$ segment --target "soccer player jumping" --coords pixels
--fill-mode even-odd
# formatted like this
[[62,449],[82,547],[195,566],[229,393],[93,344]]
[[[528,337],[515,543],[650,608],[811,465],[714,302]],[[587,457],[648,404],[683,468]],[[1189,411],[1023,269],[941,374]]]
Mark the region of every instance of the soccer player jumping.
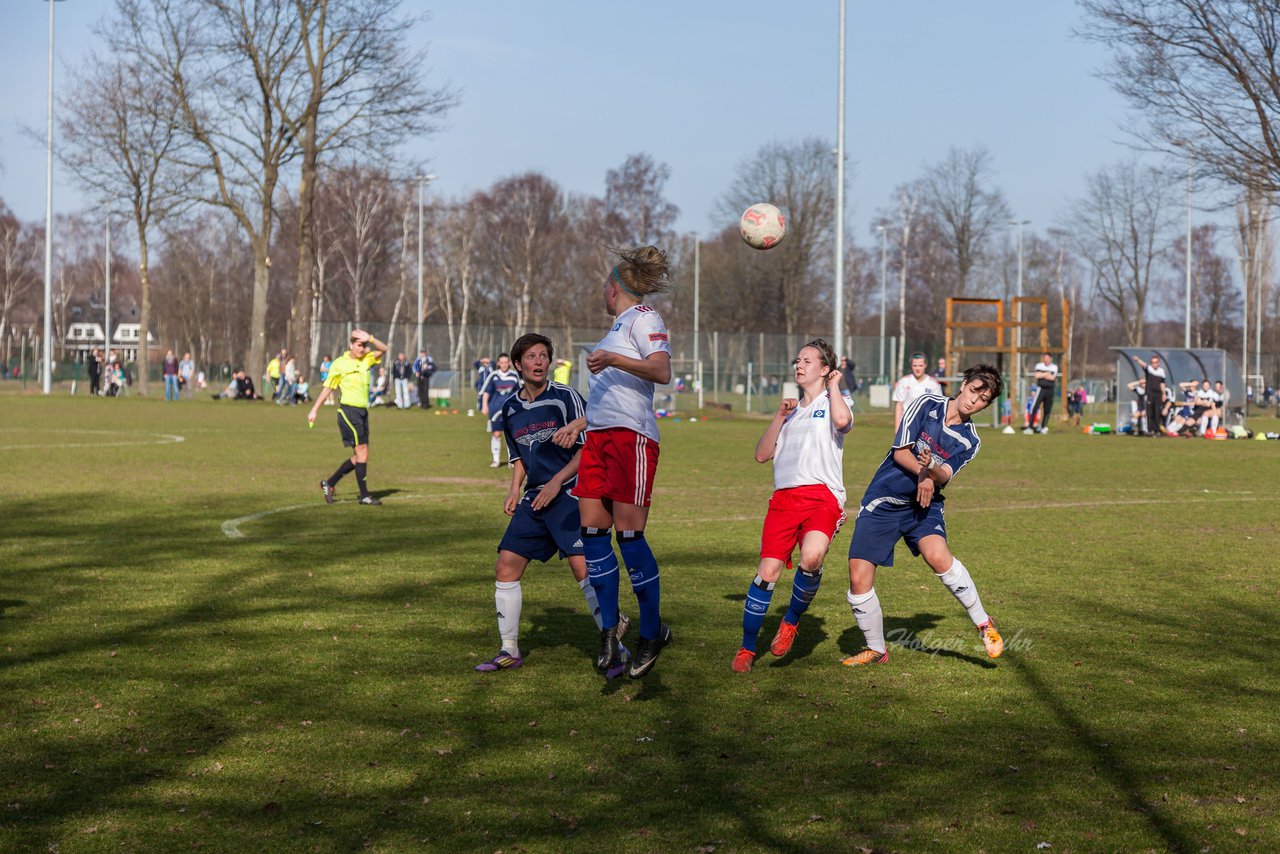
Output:
[[821,581],[823,563],[833,537],[844,520],[843,443],[853,421],[849,399],[840,392],[841,371],[836,370],[836,355],[826,340],[816,339],[803,346],[794,362],[794,376],[803,393],[802,399],[785,398],[755,448],[755,459],[761,463],[773,459],[775,491],[770,500],[762,534],[759,569],[747,592],[743,618],[743,642],[731,665],[734,672],[749,672],[756,656],[757,637],[784,565],[790,568],[793,551],[799,546],[800,560],[795,572],[791,600],[769,649],[774,656],[785,656],[792,647],[800,618],[814,598]]
[[857,624],[865,636],[866,648],[842,661],[846,667],[882,663],[888,660],[881,606],[873,586],[876,566],[893,566],[894,548],[900,538],[925,561],[966,610],[977,628],[988,655],[994,659],[1003,652],[1003,641],[984,608],[968,570],[949,550],[943,513],[943,488],[979,451],[981,442],[971,419],[1001,394],[1002,380],[996,368],[981,363],[965,371],[959,391],[953,399],[934,394],[921,395],[907,408],[889,453],[875,473],[862,498],[849,550],[850,589],[847,597]]
[[583,543],[590,583],[596,592],[602,615],[601,645],[596,668],[608,675],[622,660],[615,630],[618,621],[619,563],[610,538],[610,527],[617,526],[620,552],[638,602],[640,639],[627,672],[632,679],[644,676],[653,666],[663,648],[672,641],[672,632],[660,619],[659,566],[644,536],[659,455],[659,436],[653,408],[654,386],[671,380],[670,348],[667,330],[658,312],[643,303],[644,297],[670,289],[669,268],[665,254],[651,245],[632,250],[615,251],[619,260],[602,283],[605,308],[616,321],[585,362],[591,374],[586,421],[587,434],[574,493],[579,499]]

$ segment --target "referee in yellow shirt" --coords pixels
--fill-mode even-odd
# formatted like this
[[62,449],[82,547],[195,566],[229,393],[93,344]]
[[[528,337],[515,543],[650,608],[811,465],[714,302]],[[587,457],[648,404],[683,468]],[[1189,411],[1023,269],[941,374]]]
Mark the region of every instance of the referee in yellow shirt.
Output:
[[350,336],[348,350],[332,362],[322,389],[308,415],[308,422],[314,423],[320,408],[335,389],[339,390],[338,426],[344,447],[354,448],[351,458],[345,461],[331,477],[319,483],[326,502],[333,503],[335,486],[340,479],[350,472],[355,471],[360,493],[359,504],[379,506],[381,501],[369,493],[366,482],[368,450],[368,410],[371,366],[381,362],[389,347],[362,329],[354,329]]

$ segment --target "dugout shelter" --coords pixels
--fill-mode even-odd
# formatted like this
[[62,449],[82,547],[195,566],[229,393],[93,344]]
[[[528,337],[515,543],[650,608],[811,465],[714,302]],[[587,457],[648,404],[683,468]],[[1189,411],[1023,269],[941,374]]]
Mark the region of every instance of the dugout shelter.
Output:
[[1136,394],[1127,387],[1130,382],[1144,378],[1143,368],[1134,360],[1135,356],[1148,363],[1152,355],[1158,355],[1166,370],[1166,384],[1174,393],[1177,402],[1178,385],[1183,382],[1208,380],[1212,383],[1223,380],[1226,396],[1224,424],[1243,423],[1245,398],[1243,380],[1239,366],[1227,352],[1221,349],[1150,348],[1110,347],[1116,355],[1116,429],[1129,423]]

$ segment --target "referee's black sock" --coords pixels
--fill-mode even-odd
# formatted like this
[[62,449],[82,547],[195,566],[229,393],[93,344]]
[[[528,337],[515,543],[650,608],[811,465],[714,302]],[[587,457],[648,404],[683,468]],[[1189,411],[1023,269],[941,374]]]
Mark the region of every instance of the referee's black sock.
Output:
[[352,463],[350,459],[346,459],[343,463],[327,481],[330,487],[335,486],[339,480],[347,474],[356,470],[356,464]]
[[365,497],[369,495],[366,483],[366,479],[367,463],[355,463],[354,467],[361,497]]

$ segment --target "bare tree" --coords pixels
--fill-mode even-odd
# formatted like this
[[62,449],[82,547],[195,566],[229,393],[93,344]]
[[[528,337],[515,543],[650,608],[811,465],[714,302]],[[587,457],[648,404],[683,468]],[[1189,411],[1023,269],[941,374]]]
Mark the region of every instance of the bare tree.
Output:
[[292,0],[303,48],[301,73],[305,99],[277,101],[278,112],[300,145],[300,177],[297,208],[298,262],[291,312],[293,336],[290,349],[315,356],[309,315],[316,301],[312,271],[314,259],[312,224],[318,169],[324,157],[342,152],[386,166],[402,141],[437,130],[435,122],[459,101],[450,87],[424,88],[426,50],[411,50],[407,39],[416,20],[400,15],[401,0]]
[[275,217],[275,199],[284,167],[299,154],[296,130],[281,114],[301,111],[297,104],[307,96],[300,82],[304,46],[294,5],[271,0],[117,0],[117,22],[106,34],[114,50],[145,69],[150,77],[163,83],[177,110],[180,131],[189,145],[176,163],[208,178],[188,184],[188,198],[226,209],[244,230],[253,255],[253,276],[249,343],[243,360],[248,371],[255,372],[265,364],[270,258]]
[[485,215],[476,199],[466,203],[453,205],[436,220],[434,248],[439,260],[436,265],[439,271],[432,279],[436,283],[440,293],[439,301],[445,316],[449,339],[449,362],[451,370],[458,372],[464,370],[463,355],[467,346],[466,330],[469,321],[472,299],[476,288],[477,258]]
[[[751,260],[769,270],[775,301],[771,314],[780,315],[785,333],[793,336],[804,323],[814,321],[813,315],[824,302],[828,311],[833,304],[830,248],[832,244],[835,215],[836,165],[829,143],[816,137],[788,145],[777,143],[767,145],[738,167],[734,181],[721,199],[717,209],[721,222],[736,224],[741,213],[751,204],[766,200],[776,204],[788,214],[788,233],[783,243],[767,252],[754,255]],[[756,251],[740,247],[743,252],[752,253]]]
[[1189,151],[1196,162],[1225,182],[1238,186],[1256,186],[1269,192],[1280,191],[1280,31],[1275,0],[1081,0],[1090,19],[1082,34],[1111,48],[1116,56],[1105,77],[1142,115],[1146,126],[1134,130],[1147,143],[1168,152]]
[[1131,346],[1142,346],[1147,309],[1156,263],[1176,209],[1170,197],[1171,179],[1160,170],[1141,166],[1131,161],[1102,170],[1088,177],[1086,196],[1073,205],[1066,229],[1072,235],[1078,250],[1096,272],[1097,295],[1116,311],[1121,320],[1127,343]]
[[991,236],[1010,216],[1008,206],[999,190],[988,188],[992,177],[991,156],[985,148],[979,147],[968,151],[952,148],[944,159],[926,170],[921,186],[923,206],[938,220],[943,243],[954,258],[955,270],[954,295],[965,296],[971,271],[980,260]]
[[[1192,231],[1192,258],[1193,286],[1192,321],[1196,347],[1223,348],[1232,346],[1239,329],[1232,319],[1241,316],[1242,298],[1238,284],[1233,277],[1229,260],[1217,250],[1219,227],[1213,224],[1202,224]],[[1166,250],[1170,267],[1181,269],[1185,263],[1186,249],[1184,235]]]
[[[64,88],[60,156],[108,215],[120,205],[127,209],[137,240],[141,292],[139,322],[143,339],[152,326],[150,270],[150,230],[184,205],[180,190],[190,177],[173,166],[182,142],[177,131],[178,112],[169,88],[157,82],[151,69],[132,57],[92,57]],[[140,347],[138,392],[148,394],[148,350]]]
[[563,193],[557,185],[540,173],[530,173],[500,181],[476,200],[486,213],[487,254],[492,258],[500,274],[497,290],[504,322],[513,329],[526,329],[533,316],[533,297],[536,287],[555,263],[558,236],[565,226]]
[[0,201],[0,341],[7,342],[9,326],[14,309],[21,303],[39,279],[37,264],[40,251],[40,243],[34,230],[18,220],[4,204]]
[[664,188],[671,171],[668,165],[656,163],[650,155],[643,153],[630,155],[619,169],[607,170],[604,203],[606,213],[617,217],[624,226],[623,241],[630,245],[667,245],[673,236],[672,227],[679,214],[679,208],[664,198]]

